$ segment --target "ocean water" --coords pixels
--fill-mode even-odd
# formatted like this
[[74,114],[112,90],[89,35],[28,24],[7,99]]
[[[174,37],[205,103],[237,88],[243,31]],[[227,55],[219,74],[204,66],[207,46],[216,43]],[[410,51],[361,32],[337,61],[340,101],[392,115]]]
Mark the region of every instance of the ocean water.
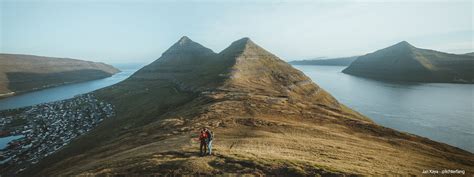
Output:
[[349,75],[340,72],[345,68],[338,66],[312,66],[294,65],[292,66],[302,71],[318,85],[333,95],[338,101],[367,116],[377,123],[384,126],[429,138],[433,140],[446,143],[474,153],[474,108],[473,104],[474,100],[474,84],[425,83],[393,82],[378,81]]

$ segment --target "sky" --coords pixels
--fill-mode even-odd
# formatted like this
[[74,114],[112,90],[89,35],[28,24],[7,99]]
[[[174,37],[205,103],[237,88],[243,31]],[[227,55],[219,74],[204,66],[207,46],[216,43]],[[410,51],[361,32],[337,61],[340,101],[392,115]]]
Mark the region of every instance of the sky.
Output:
[[162,53],[181,37],[186,36],[216,52],[220,52],[234,41],[244,37],[250,37],[254,42],[283,59],[288,61],[320,57],[340,57],[366,54],[402,41],[407,41],[416,47],[432,49],[452,53],[461,53],[474,52],[473,39],[473,0],[456,0],[374,1],[347,0],[339,1],[272,1],[268,0],[254,1],[220,1],[216,0],[190,1],[112,0],[94,1],[88,0],[0,0],[0,53],[11,53],[73,58],[110,63],[148,63],[160,57]]

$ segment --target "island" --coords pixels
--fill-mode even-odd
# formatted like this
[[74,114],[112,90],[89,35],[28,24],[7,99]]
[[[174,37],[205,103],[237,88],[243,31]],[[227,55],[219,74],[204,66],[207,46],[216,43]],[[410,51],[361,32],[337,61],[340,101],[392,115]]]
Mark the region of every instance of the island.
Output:
[[392,46],[358,57],[352,64],[342,71],[344,73],[357,76],[390,81],[424,82],[447,83],[474,83],[474,57],[466,54],[460,55],[447,53],[426,49],[422,49],[415,47],[407,42],[403,41]]
[[352,62],[356,60],[358,56],[353,56],[349,57],[331,58],[323,58],[304,60],[300,60],[290,61],[289,63],[293,65],[318,65],[337,66],[349,66]]

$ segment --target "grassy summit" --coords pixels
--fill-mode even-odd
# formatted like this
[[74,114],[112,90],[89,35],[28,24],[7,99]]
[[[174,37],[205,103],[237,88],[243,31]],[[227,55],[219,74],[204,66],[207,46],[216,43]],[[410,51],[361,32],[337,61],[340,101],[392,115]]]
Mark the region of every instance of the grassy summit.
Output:
[[[221,52],[217,54],[184,36],[158,59],[122,82],[95,92],[96,96],[115,105],[117,116],[106,120],[94,130],[78,139],[22,174],[26,176],[95,175],[125,175],[123,176],[202,174],[214,175],[219,174],[243,174],[289,176],[355,174],[353,175],[412,174],[420,175],[424,169],[463,169],[471,175],[474,171],[474,155],[461,149],[414,135],[397,131],[377,125],[367,118],[341,104],[302,73],[247,38],[236,41]],[[198,157],[198,144],[194,140],[200,127],[208,127],[215,132],[214,156]]]
[[385,80],[404,81],[427,82],[445,82],[468,83],[474,83],[474,57],[469,55],[461,55],[451,54],[430,50],[417,48],[405,41],[404,41],[397,44],[357,58],[349,67],[343,70],[344,73],[365,77]]
[[0,54],[0,98],[3,96],[10,96],[15,94],[64,84],[98,79],[108,77],[120,71],[119,70],[107,64],[71,59],[34,56],[30,55],[8,54]]

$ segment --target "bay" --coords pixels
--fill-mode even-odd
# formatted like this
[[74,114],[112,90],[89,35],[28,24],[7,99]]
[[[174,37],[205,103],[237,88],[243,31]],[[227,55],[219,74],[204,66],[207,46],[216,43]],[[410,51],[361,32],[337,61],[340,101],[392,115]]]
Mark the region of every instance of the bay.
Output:
[[341,72],[345,67],[337,66],[324,66],[294,65],[294,67],[302,71],[321,87],[333,95],[337,100],[355,110],[367,116],[377,123],[384,126],[429,138],[433,140],[446,143],[474,153],[474,114],[473,99],[474,85],[470,84],[430,83],[396,82],[390,82],[380,81],[348,75]]

